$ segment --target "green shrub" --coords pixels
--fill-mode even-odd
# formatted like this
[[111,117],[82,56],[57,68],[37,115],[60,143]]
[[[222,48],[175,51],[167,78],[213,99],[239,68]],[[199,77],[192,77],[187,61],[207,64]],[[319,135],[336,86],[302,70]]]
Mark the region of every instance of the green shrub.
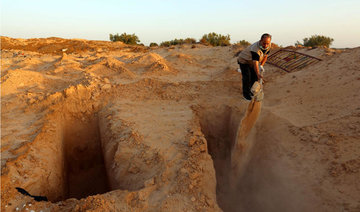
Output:
[[170,41],[170,44],[173,45],[180,45],[184,44],[184,40],[182,39],[178,39],[174,38],[176,39]]
[[165,47],[169,47],[171,45],[170,41],[163,41],[165,42],[161,42],[160,45],[160,46]]
[[153,42],[148,45],[151,47],[157,47],[158,45],[159,44]]
[[230,45],[230,35],[224,35],[218,34],[214,32],[213,32],[203,35],[203,36],[200,41],[200,42],[204,44],[208,44],[214,46],[226,46]]
[[140,41],[138,37],[134,34],[128,34],[124,33],[120,35],[118,33],[116,34],[110,34],[110,41],[117,42],[115,41],[120,41],[126,44],[129,44],[134,45],[139,43]]
[[195,44],[196,43],[196,39],[192,38],[187,38],[183,41],[187,44]]
[[251,43],[245,40],[240,40],[242,41],[238,41],[236,44],[238,45],[245,46],[245,47],[251,45]]
[[164,41],[160,43],[160,46],[164,47],[168,47],[174,45],[192,44],[194,44],[196,43],[196,39],[192,38],[180,39],[175,38],[174,40],[168,41]]
[[[309,38],[304,38],[303,41],[304,41],[303,46],[310,47],[314,47],[323,46],[328,48],[332,43],[335,40],[332,38],[320,35],[313,35]],[[297,42],[296,45],[301,45],[300,42]]]

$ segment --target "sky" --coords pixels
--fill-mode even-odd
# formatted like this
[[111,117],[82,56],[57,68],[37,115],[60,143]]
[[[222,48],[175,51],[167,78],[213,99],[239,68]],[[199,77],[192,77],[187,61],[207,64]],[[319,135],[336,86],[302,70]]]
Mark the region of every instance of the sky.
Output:
[[272,42],[284,46],[293,45],[297,41],[302,42],[304,38],[314,35],[323,35],[335,39],[331,47],[335,48],[356,47],[360,46],[360,0],[308,0],[296,1],[274,0],[270,1],[260,0],[255,1],[247,0],[185,0],[181,1],[167,0],[66,0],[59,1],[43,0],[1,0],[1,22],[0,35],[16,38],[41,38],[48,37],[79,38],[93,40],[109,40],[109,34],[123,33],[136,34],[142,43],[147,45],[151,42],[159,43],[177,38],[184,38],[191,37],[198,40],[205,34],[212,32],[231,36],[232,43],[242,40],[253,42],[258,41],[262,33],[270,33],[273,37]]

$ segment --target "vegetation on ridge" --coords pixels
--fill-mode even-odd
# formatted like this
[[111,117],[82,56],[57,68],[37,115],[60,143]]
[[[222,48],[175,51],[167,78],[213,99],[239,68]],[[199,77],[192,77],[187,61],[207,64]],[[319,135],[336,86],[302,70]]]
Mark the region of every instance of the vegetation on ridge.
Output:
[[302,45],[302,46],[311,47],[319,47],[321,46],[329,48],[329,47],[335,39],[321,35],[312,35],[312,36],[308,38],[304,38],[303,40],[303,44],[298,41],[295,44],[295,46]]
[[111,34],[109,35],[110,41],[117,42],[115,41],[120,41],[126,44],[135,45],[139,43],[140,41],[138,37],[134,34],[130,34],[122,33],[120,36],[117,32],[117,34]]
[[211,32],[213,33],[204,34],[200,41],[200,43],[201,43],[214,46],[226,46],[230,45],[230,35],[224,35],[218,34],[214,32]]

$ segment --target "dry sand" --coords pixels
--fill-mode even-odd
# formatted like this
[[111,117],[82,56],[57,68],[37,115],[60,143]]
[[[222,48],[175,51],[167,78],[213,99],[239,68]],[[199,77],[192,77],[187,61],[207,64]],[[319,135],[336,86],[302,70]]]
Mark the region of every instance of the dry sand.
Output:
[[[360,48],[337,50],[319,48],[294,50],[320,58],[324,60],[294,73],[287,73],[270,65],[266,65],[265,99],[253,106],[241,98],[241,75],[236,71],[238,67],[235,55],[242,48],[237,46],[221,47],[208,47],[200,45],[163,48],[133,47],[121,43],[54,38],[25,40],[1,37],[1,211],[27,210],[42,211],[323,211],[360,211]],[[50,202],[38,202],[17,192],[15,187],[25,188],[32,195],[46,196]]]

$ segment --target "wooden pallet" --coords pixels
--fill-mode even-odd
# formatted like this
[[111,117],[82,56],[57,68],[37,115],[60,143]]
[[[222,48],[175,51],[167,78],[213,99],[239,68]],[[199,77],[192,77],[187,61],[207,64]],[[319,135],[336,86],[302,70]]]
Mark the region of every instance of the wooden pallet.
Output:
[[321,61],[321,59],[305,54],[298,52],[290,50],[285,49],[281,49],[276,52],[268,57],[267,62],[268,63],[277,67],[285,71],[290,73],[291,72],[297,71],[311,64],[317,63],[317,62]]

